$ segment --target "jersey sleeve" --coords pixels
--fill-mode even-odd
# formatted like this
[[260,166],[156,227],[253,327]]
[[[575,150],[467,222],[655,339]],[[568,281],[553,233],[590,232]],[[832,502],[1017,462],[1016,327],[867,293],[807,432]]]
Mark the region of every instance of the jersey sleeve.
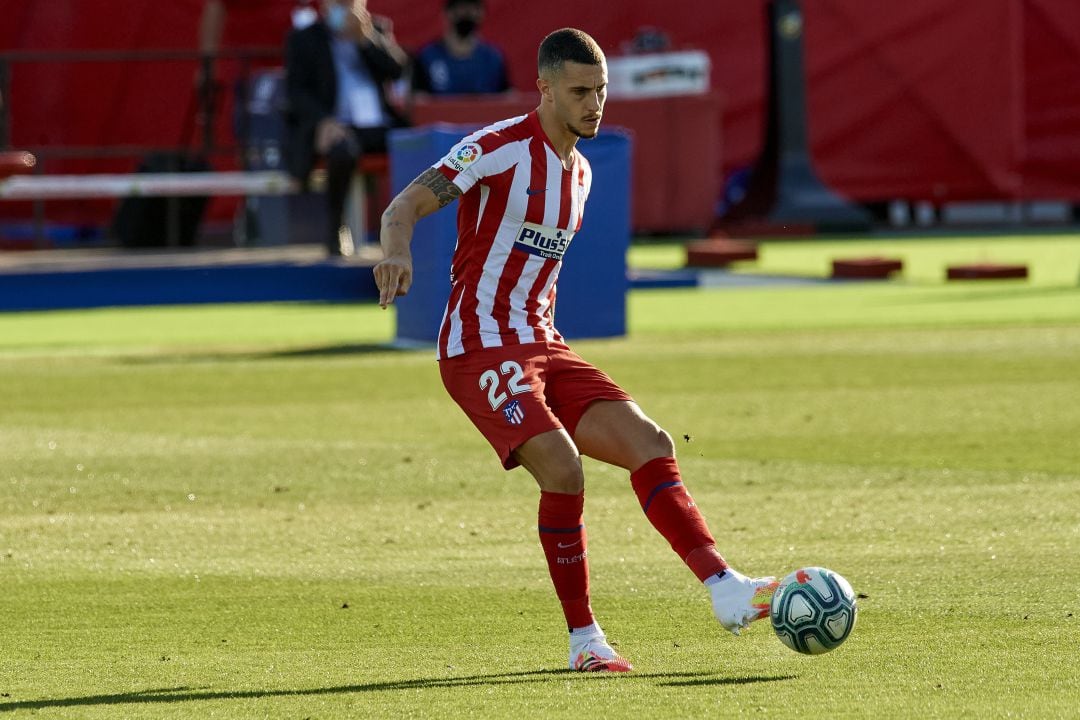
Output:
[[480,142],[473,138],[469,137],[456,144],[440,161],[433,166],[456,185],[464,193],[471,189],[475,184],[488,174],[489,170],[488,158]]

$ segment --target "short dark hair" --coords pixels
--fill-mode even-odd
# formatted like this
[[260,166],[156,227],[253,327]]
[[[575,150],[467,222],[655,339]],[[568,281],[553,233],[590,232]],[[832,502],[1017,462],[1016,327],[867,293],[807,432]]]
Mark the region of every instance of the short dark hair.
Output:
[[602,65],[605,61],[604,53],[594,39],[583,31],[573,28],[564,28],[548,34],[541,43],[538,52],[538,73],[541,75],[560,71],[564,63],[569,61],[587,65]]
[[444,6],[444,10],[450,10],[459,5],[472,5],[484,7],[484,0],[446,0]]

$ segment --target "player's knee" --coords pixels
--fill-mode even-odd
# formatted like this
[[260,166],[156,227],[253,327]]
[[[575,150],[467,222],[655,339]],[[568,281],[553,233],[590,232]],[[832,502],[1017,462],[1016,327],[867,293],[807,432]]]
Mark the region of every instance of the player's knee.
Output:
[[674,442],[669,434],[653,420],[637,408],[635,430],[629,435],[633,444],[640,455],[637,459],[643,462],[659,457],[673,457],[675,452]]
[[654,424],[654,429],[653,440],[649,449],[653,457],[673,457],[675,452],[675,448],[673,440],[669,434],[662,428]]
[[534,476],[541,490],[548,492],[568,494],[580,494],[584,489],[584,476],[580,464],[567,464],[566,466],[548,467],[541,472],[534,472]]

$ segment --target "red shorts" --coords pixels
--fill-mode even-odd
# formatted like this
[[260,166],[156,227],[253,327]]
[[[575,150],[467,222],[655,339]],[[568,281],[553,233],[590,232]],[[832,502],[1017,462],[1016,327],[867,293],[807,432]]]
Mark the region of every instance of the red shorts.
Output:
[[631,401],[631,397],[604,373],[588,363],[562,343],[537,342],[519,345],[491,348],[443,359],[439,363],[443,383],[449,393],[497,452],[507,470],[519,465],[512,453],[530,438],[542,433],[563,428],[573,437],[578,423],[589,405],[596,400],[614,400]]

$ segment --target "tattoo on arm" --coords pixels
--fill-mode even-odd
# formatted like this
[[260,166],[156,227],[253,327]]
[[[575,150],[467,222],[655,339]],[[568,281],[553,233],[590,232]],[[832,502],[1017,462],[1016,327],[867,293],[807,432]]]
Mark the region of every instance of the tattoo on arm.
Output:
[[396,217],[395,217],[400,209],[395,199],[383,213],[383,227],[405,227],[406,223]]
[[431,190],[436,197],[440,208],[445,206],[461,195],[461,190],[453,182],[449,180],[438,170],[434,168],[430,168],[414,180],[413,183]]

